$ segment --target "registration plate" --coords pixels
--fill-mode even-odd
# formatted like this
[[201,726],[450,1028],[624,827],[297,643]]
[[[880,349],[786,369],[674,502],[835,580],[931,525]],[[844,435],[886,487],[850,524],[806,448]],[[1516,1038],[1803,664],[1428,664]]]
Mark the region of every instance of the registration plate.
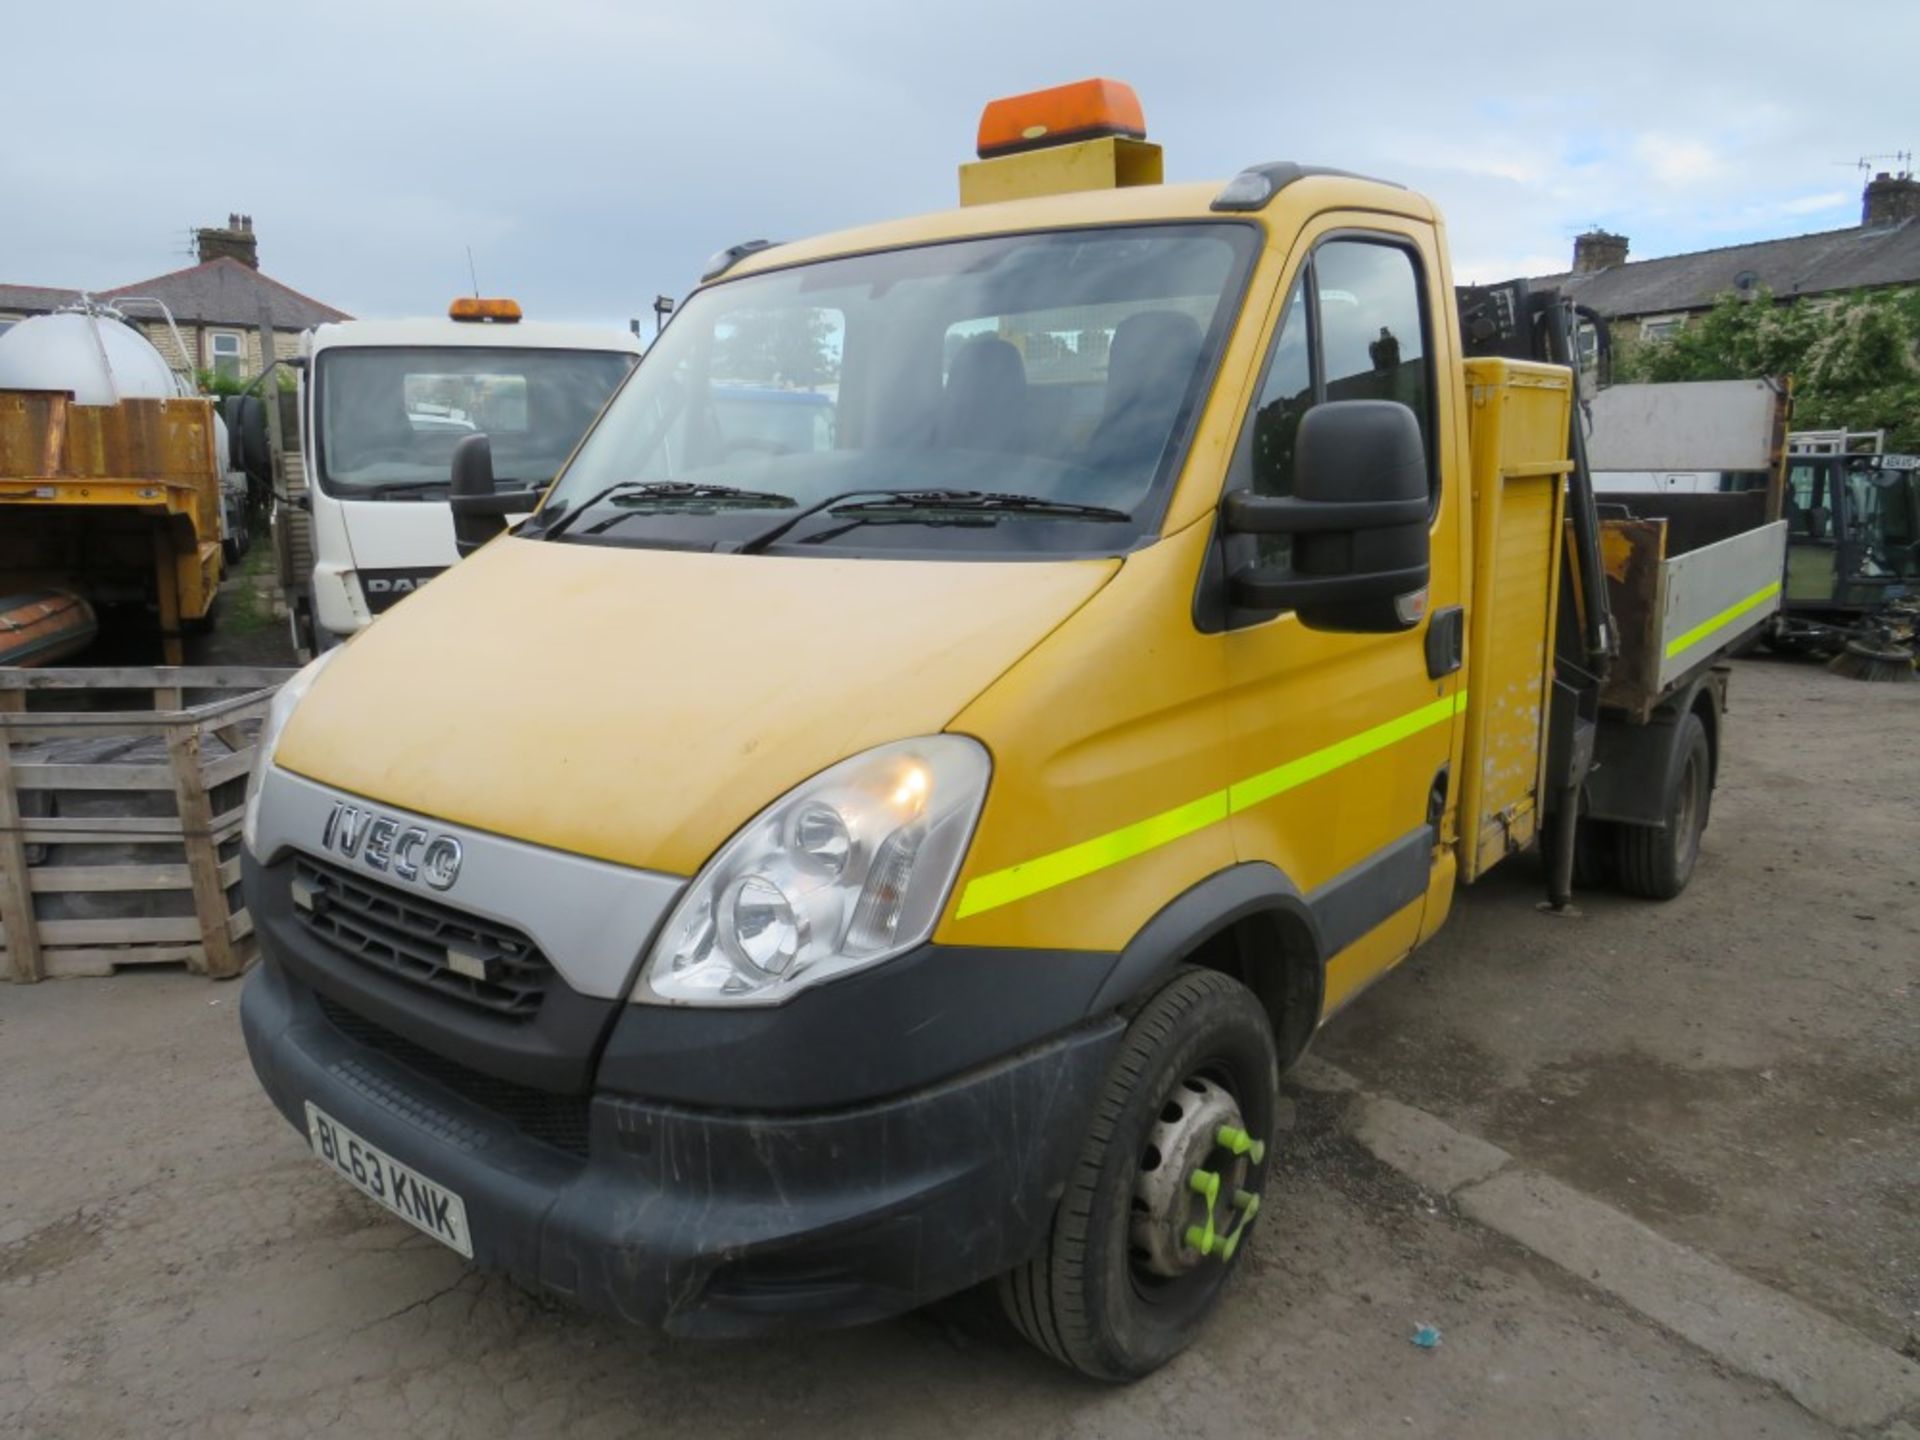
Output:
[[463,1202],[458,1195],[414,1172],[309,1103],[304,1106],[314,1155],[355,1187],[419,1229],[471,1260],[474,1255]]

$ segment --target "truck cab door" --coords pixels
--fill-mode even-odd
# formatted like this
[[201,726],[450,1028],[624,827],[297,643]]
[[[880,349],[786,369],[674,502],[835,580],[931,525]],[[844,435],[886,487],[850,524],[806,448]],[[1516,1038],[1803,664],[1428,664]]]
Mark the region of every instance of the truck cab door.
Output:
[[[1237,858],[1274,864],[1302,891],[1320,933],[1328,1010],[1399,959],[1443,916],[1453,877],[1451,852],[1442,843],[1450,823],[1450,773],[1458,764],[1464,623],[1459,503],[1444,479],[1465,473],[1463,418],[1456,413],[1450,291],[1433,230],[1417,222],[1334,216],[1314,227],[1285,286],[1265,366],[1246,416],[1226,488],[1268,495],[1291,494],[1295,436],[1314,405],[1341,400],[1391,400],[1411,408],[1422,432],[1432,500],[1430,585],[1424,611],[1407,630],[1361,634],[1309,629],[1296,614],[1224,609],[1230,740],[1240,781],[1230,802]],[[1243,535],[1222,539],[1226,574],[1252,561],[1285,570],[1292,546],[1289,536]]]
[[1788,560],[1785,600],[1789,606],[1819,608],[1836,600],[1843,582],[1835,536],[1836,517],[1843,487],[1834,483],[1840,474],[1840,463],[1829,457],[1794,457],[1788,468],[1785,509],[1789,527]]

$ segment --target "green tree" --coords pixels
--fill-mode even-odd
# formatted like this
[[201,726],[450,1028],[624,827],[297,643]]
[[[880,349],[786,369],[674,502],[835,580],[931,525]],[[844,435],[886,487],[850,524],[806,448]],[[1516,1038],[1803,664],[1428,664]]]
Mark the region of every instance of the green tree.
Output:
[[1815,304],[1803,298],[1779,305],[1763,290],[1749,299],[1727,292],[1707,314],[1664,339],[1621,348],[1614,367],[1617,380],[1658,382],[1791,376],[1795,386],[1794,428],[1886,430],[1890,449],[1920,451],[1920,292],[1857,292],[1830,303]]
[[734,312],[716,331],[715,376],[754,384],[814,387],[838,379],[835,314],[819,308],[781,307]]

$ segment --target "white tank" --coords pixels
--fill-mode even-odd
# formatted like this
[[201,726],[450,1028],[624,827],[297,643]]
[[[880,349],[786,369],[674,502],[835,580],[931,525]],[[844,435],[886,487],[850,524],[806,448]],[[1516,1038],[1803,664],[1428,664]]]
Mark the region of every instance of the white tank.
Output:
[[182,393],[180,385],[158,350],[135,328],[108,315],[73,312],[62,312],[25,319],[0,336],[0,389],[69,390],[82,405],[112,405],[125,398],[171,398]]

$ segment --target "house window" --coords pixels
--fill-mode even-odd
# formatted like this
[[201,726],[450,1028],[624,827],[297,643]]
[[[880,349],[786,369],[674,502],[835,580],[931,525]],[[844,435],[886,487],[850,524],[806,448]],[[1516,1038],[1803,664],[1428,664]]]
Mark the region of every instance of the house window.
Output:
[[1643,341],[1658,342],[1672,338],[1685,324],[1685,316],[1665,316],[1641,320],[1639,336]]
[[238,332],[224,331],[209,332],[208,341],[211,371],[217,376],[237,381],[240,377],[244,352],[242,336]]

